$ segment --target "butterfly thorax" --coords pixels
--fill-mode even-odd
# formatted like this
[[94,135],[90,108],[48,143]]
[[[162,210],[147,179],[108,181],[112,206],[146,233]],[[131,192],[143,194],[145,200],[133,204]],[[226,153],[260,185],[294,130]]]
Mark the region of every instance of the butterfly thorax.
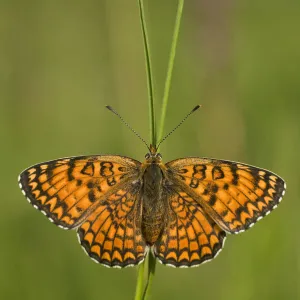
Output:
[[163,193],[163,189],[164,175],[162,170],[160,166],[160,158],[154,159],[152,160],[149,158],[146,163],[145,170],[143,175],[142,198],[142,232],[144,237],[148,244],[152,244],[156,242],[163,228],[164,222],[166,204],[164,200]]

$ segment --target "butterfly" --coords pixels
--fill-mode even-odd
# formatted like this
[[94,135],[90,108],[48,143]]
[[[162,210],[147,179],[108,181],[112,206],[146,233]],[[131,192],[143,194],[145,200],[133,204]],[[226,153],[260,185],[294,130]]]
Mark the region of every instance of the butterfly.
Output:
[[82,247],[92,260],[105,266],[119,268],[137,265],[144,260],[149,249],[162,264],[175,267],[190,267],[197,266],[214,258],[222,250],[227,233],[240,233],[252,227],[255,223],[276,208],[285,192],[286,186],[284,180],[272,172],[242,163],[208,158],[189,157],[174,160],[164,164],[156,146],[151,145],[143,163],[128,157],[116,155],[94,155],[63,158],[37,164],[23,171],[19,177],[19,186],[29,202],[52,222],[63,229],[76,229],[79,241]]

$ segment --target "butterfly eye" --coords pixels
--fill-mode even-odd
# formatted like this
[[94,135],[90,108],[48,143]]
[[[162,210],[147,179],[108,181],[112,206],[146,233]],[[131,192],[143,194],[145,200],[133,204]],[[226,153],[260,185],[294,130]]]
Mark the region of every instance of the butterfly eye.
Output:
[[162,155],[159,153],[158,152],[156,156],[158,159],[162,159]]
[[146,159],[149,159],[150,158],[150,154],[148,152],[145,156]]

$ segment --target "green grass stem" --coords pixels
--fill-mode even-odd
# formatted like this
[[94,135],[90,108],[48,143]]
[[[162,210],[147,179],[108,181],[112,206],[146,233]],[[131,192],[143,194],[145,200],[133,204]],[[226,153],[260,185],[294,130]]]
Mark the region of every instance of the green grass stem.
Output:
[[167,72],[165,83],[163,98],[162,105],[160,123],[159,128],[158,141],[160,141],[163,137],[164,127],[167,108],[172,77],[173,69],[176,53],[176,51],[178,39],[180,27],[182,15],[184,4],[184,0],[179,0],[178,3],[177,12],[176,16],[174,29],[172,41]]
[[[147,32],[143,0],[138,0],[141,24],[143,36],[145,55],[148,90],[149,115],[149,119],[151,142],[152,145],[157,145],[157,138],[155,118],[154,100],[153,83],[152,71],[150,55],[148,34]],[[179,0],[178,4],[173,36],[171,46],[166,79],[162,104],[162,110],[159,129],[159,140],[163,139],[162,138],[165,120],[167,105],[168,101],[173,69],[180,26],[183,8],[184,4],[184,0]],[[149,253],[149,257],[142,262],[138,269],[138,275],[136,289],[135,300],[139,300],[150,299],[152,282],[155,275],[156,263],[156,259],[150,251]],[[144,282],[145,278],[144,273],[146,260],[148,264],[147,281],[145,286]]]
[[155,113],[154,104],[154,91],[153,84],[152,69],[150,51],[148,34],[146,24],[145,11],[144,7],[143,0],[138,0],[139,6],[140,18],[142,30],[144,46],[145,56],[146,67],[147,79],[148,90],[149,116],[149,123],[150,133],[151,143],[152,145],[156,145],[157,141],[156,132]]

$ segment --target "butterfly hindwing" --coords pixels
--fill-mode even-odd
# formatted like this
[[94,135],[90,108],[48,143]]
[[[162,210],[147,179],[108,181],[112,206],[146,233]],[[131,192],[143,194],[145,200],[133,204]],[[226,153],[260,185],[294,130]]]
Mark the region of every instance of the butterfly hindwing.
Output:
[[24,194],[32,205],[43,212],[51,221],[62,228],[69,229],[76,227],[92,212],[107,195],[113,192],[116,188],[120,188],[125,182],[132,180],[139,175],[140,162],[124,157],[103,155],[105,156],[88,156],[64,158],[35,165],[22,172],[19,179],[19,184]]
[[104,203],[96,208],[78,229],[78,235],[80,243],[89,256],[97,262],[109,267],[124,267],[138,264],[144,260],[146,248],[146,242],[142,236],[141,227],[141,213],[140,190],[135,190],[131,185],[123,189],[119,190],[108,197]]
[[185,158],[172,161],[166,164],[170,178],[174,184],[178,184],[183,190],[197,201],[203,208],[217,223],[224,230],[231,233],[237,233],[245,230],[249,228],[257,221],[267,214],[277,206],[285,192],[285,182],[278,176],[272,172],[237,162],[203,158]]
[[168,193],[167,199],[166,199],[170,208],[164,228],[161,236],[154,246],[154,252],[157,258],[164,264],[176,267],[186,267],[197,266],[202,263],[213,259],[219,252],[222,248],[225,240],[226,234],[205,212],[198,203],[184,192],[173,192]]

